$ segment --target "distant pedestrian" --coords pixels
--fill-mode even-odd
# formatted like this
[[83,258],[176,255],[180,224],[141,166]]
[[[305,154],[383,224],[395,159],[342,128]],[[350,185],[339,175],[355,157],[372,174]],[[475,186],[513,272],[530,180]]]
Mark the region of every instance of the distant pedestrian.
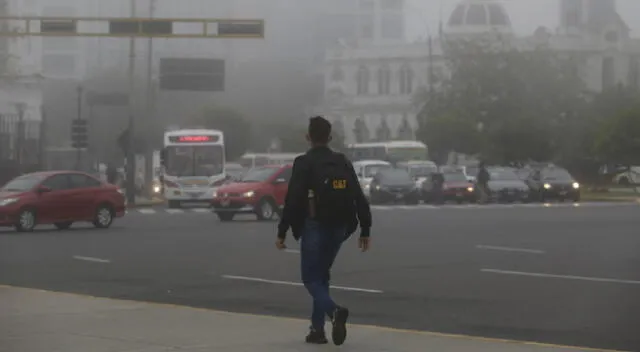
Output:
[[443,173],[441,171],[437,171],[431,175],[432,179],[433,188],[433,192],[434,198],[433,196],[434,203],[439,205],[444,204],[444,183],[445,181]]
[[352,165],[343,154],[332,151],[328,146],[331,139],[331,123],[322,117],[315,117],[310,119],[307,138],[311,145],[310,151],[295,159],[282,217],[278,229],[278,238],[275,246],[281,250],[286,248],[285,239],[287,231],[291,228],[295,239],[300,240],[301,256],[301,274],[304,285],[313,299],[310,331],[306,338],[306,343],[319,344],[327,344],[327,340],[324,328],[326,315],[330,318],[332,323],[332,339],[335,345],[343,344],[347,335],[346,324],[350,310],[336,304],[329,294],[330,270],[343,242],[357,229],[359,222],[361,229],[359,247],[363,252],[369,250],[370,240],[371,214],[369,205],[363,193],[354,169]]
[[107,182],[111,184],[116,184],[118,180],[118,171],[114,164],[112,163],[108,163],[105,173],[106,173]]
[[489,202],[491,194],[489,186],[490,176],[488,171],[484,162],[479,162],[479,168],[478,173],[476,179],[476,188],[478,192],[479,198],[479,203],[485,204]]

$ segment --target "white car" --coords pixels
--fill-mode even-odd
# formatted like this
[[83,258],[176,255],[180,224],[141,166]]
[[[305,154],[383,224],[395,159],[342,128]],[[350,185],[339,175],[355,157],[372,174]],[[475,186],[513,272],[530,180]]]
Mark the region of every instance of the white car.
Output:
[[432,161],[425,160],[423,161],[415,161],[401,162],[396,165],[399,167],[405,169],[416,182],[416,186],[420,189],[422,188],[422,184],[427,180],[430,175],[438,171],[438,167],[436,163]]
[[362,160],[353,163],[354,168],[358,177],[360,184],[366,197],[369,198],[370,196],[370,185],[373,178],[380,170],[385,169],[392,168],[392,165],[388,162],[380,160]]

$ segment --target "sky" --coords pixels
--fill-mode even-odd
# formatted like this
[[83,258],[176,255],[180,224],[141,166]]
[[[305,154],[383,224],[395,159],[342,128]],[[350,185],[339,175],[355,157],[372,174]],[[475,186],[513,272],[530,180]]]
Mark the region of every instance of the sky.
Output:
[[[523,35],[532,34],[537,27],[542,25],[554,30],[558,27],[559,19],[559,0],[501,0],[509,13],[516,32]],[[408,0],[408,34],[410,39],[415,39],[426,36],[429,28],[433,35],[437,34],[441,8],[444,22],[448,20],[449,14],[461,0]],[[618,11],[632,31],[632,36],[640,38],[640,0],[617,0]]]

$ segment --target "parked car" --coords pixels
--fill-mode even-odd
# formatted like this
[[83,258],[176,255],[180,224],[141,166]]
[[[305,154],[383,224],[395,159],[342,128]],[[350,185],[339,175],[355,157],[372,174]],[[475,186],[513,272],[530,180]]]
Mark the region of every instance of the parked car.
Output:
[[398,168],[386,168],[380,170],[373,178],[370,185],[370,197],[371,203],[377,204],[382,203],[393,203],[402,202],[408,204],[418,204],[420,199],[420,191],[416,186],[415,182],[408,172],[404,169]]
[[549,200],[557,200],[561,201],[570,200],[576,202],[580,201],[580,185],[568,171],[562,168],[553,166],[532,170],[526,182],[531,189],[535,197],[540,201],[545,202]]
[[[445,169],[449,171],[441,171],[444,181],[442,192],[442,201],[453,201],[458,203],[469,202],[475,202],[477,199],[473,183],[469,182],[466,175],[460,171],[456,171],[449,169]],[[436,198],[434,191],[434,182],[432,176],[422,184],[422,195],[425,202],[433,202]]]
[[392,165],[388,162],[380,160],[361,160],[353,163],[354,170],[355,170],[359,181],[365,195],[369,200],[371,195],[371,183],[374,177],[380,170],[392,168]]
[[51,171],[26,174],[15,178],[0,189],[0,226],[13,227],[20,232],[31,232],[37,225],[52,224],[61,230],[70,228],[74,222],[91,222],[96,228],[106,228],[110,227],[115,218],[124,216],[126,208],[124,196],[118,187],[104,182],[97,178],[85,173],[70,171]]
[[217,189],[213,196],[212,203],[213,210],[221,221],[231,221],[238,214],[255,214],[259,220],[271,220],[280,215],[288,189],[288,185],[292,172],[292,165],[274,165],[254,168],[245,173],[240,181],[223,185]]
[[488,171],[490,175],[489,188],[491,193],[490,197],[492,201],[501,202],[506,202],[510,203],[515,202],[528,202],[532,200],[532,193],[530,188],[525,181],[523,181],[521,176],[519,176],[516,169],[509,167],[489,167]]
[[422,188],[422,184],[428,179],[430,175],[438,171],[438,166],[432,161],[409,161],[407,162],[401,162],[397,163],[397,167],[406,169],[410,175],[415,180],[417,188]]

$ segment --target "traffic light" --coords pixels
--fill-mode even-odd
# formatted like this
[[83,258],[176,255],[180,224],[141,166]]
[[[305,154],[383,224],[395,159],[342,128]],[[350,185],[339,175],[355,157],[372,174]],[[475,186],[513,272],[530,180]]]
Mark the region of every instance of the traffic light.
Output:
[[87,120],[79,119],[75,119],[72,123],[71,133],[72,145],[73,148],[80,149],[88,148],[88,131]]

